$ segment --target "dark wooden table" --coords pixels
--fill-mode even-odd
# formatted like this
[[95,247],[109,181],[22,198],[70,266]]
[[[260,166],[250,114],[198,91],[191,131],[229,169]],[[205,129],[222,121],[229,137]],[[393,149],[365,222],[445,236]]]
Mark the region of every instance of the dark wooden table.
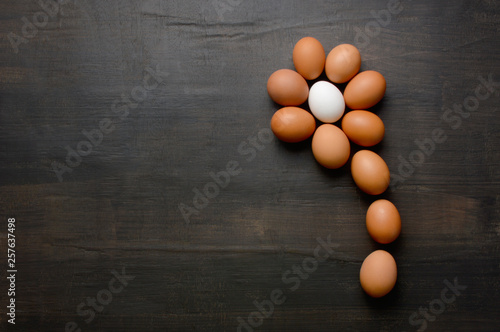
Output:
[[[0,331],[237,331],[329,331],[500,331],[500,161],[498,108],[500,92],[500,4],[496,1],[263,1],[222,0],[204,1],[59,1],[2,1],[0,5],[0,131],[1,207]],[[368,235],[363,221],[368,206],[376,197],[365,196],[355,186],[347,166],[335,171],[325,170],[314,161],[309,141],[291,146],[269,136],[269,121],[277,107],[267,95],[266,80],[275,69],[292,68],[293,44],[306,35],[320,39],[327,52],[340,43],[354,43],[362,53],[362,70],[379,70],[387,79],[387,94],[374,110],[386,124],[386,137],[375,149],[386,161],[392,173],[391,188],[380,197],[392,200],[402,213],[402,236],[392,245],[377,245]],[[364,258],[376,248],[391,251],[399,266],[396,288],[383,299],[369,299],[359,285],[359,269]],[[7,255],[8,218],[15,218],[15,295],[7,295],[11,284]],[[9,302],[15,298],[15,326],[8,323]],[[316,247],[327,260],[314,258]]]

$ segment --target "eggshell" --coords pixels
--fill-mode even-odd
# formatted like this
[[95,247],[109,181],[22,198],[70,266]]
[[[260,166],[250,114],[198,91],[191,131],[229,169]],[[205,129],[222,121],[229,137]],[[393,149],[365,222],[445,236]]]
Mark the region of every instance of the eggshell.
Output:
[[386,244],[393,242],[399,235],[401,231],[401,217],[395,205],[389,201],[384,199],[374,201],[367,210],[366,219],[366,226],[369,234],[377,243]]
[[356,144],[366,147],[377,145],[383,138],[385,133],[385,128],[383,122],[378,116],[371,112],[362,110],[356,110],[347,113],[342,120],[342,129],[349,139]]
[[378,195],[383,193],[388,188],[390,181],[390,173],[387,165],[383,159],[377,154],[368,150],[359,150],[353,157],[351,163],[351,171],[353,179],[357,186],[364,192],[371,195]]
[[337,83],[345,83],[351,79],[359,72],[361,64],[361,56],[359,50],[354,46],[350,44],[341,44],[331,50],[327,57],[325,67],[325,72],[330,81]]
[[285,107],[278,110],[273,116],[271,120],[271,128],[276,137],[283,141],[293,143],[302,141],[310,137],[314,132],[316,128],[316,122],[313,116],[309,112],[297,107]]
[[313,154],[318,163],[327,168],[332,169],[340,168],[346,163],[349,158],[350,152],[350,146],[348,138],[343,132],[343,131],[334,125],[330,124],[323,124],[317,128],[312,140],[312,148]]
[[325,63],[325,57],[326,59],[324,48],[318,40],[312,37],[304,37],[297,42],[293,50],[293,63],[298,73],[308,80],[313,80],[320,76],[324,69]]
[[317,81],[311,88],[309,94],[308,103],[312,113],[317,119],[325,123],[332,123],[338,121],[343,115],[345,107],[344,99],[339,89],[331,83],[326,81]]
[[366,257],[360,269],[360,282],[363,289],[367,294],[375,298],[378,298],[386,295],[393,289],[397,280],[397,267],[396,262],[391,254],[383,250],[376,250]]
[[281,69],[274,72],[269,78],[267,84],[267,91],[272,100],[281,105],[286,106],[296,106],[300,105],[306,101],[308,96],[309,90],[306,80],[301,75],[294,71],[289,69]]
[[386,88],[386,82],[384,77],[379,72],[369,70],[371,71],[365,71],[358,74],[348,83],[344,91],[344,97],[346,105],[350,108],[353,109],[363,110],[371,107],[378,103],[384,96]]

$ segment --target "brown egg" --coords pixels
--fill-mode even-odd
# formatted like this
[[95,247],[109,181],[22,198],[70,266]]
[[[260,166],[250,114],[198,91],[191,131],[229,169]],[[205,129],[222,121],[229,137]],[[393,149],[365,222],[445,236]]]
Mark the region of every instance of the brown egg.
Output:
[[368,150],[359,150],[353,157],[351,163],[351,171],[354,181],[359,188],[364,192],[371,195],[378,195],[383,193],[388,188],[390,181],[390,173],[387,165],[383,159],[377,154]]
[[392,255],[386,251],[382,250],[376,250],[366,257],[360,269],[360,282],[363,289],[370,296],[377,298],[384,296],[390,292],[395,285],[397,278],[397,265]]
[[293,63],[298,73],[308,80],[313,80],[320,76],[323,71],[325,64],[325,52],[323,47],[319,41],[312,37],[304,37],[297,42],[293,50]]
[[332,169],[340,168],[346,163],[349,158],[350,152],[350,146],[348,138],[341,129],[331,124],[324,124],[319,126],[314,134],[312,141],[312,149],[314,156],[318,163],[327,168]]
[[301,75],[294,71],[289,69],[280,69],[273,73],[269,78],[267,84],[267,89],[270,97],[277,103],[284,106],[297,106],[303,104],[308,98],[309,89],[306,80]]
[[348,113],[342,118],[342,129],[349,139],[356,144],[366,147],[377,145],[383,138],[385,133],[385,128],[383,122],[378,116],[371,112],[362,110],[356,110]]
[[271,120],[271,128],[276,137],[283,141],[293,143],[302,141],[310,137],[314,132],[316,128],[316,122],[312,114],[298,107],[285,107],[278,110],[273,116]]
[[386,244],[393,242],[399,235],[401,231],[401,217],[395,205],[389,201],[384,199],[380,199],[371,204],[367,211],[366,218],[366,226],[369,234],[377,243]]
[[359,50],[354,46],[350,44],[341,44],[332,49],[328,55],[325,66],[325,72],[330,81],[337,83],[345,83],[354,77],[359,71],[361,64],[361,56]]
[[352,109],[367,109],[378,103],[384,96],[386,88],[386,82],[384,77],[379,73],[371,70],[362,72],[356,75],[347,85],[344,92],[344,98],[347,106]]

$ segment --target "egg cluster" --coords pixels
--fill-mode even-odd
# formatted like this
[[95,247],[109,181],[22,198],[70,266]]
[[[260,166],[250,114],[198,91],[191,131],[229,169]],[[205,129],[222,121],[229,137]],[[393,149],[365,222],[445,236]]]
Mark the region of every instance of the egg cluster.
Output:
[[[312,136],[312,151],[317,163],[329,169],[336,169],[345,165],[349,159],[351,152],[350,142],[363,147],[371,147],[379,143],[384,137],[385,129],[383,121],[375,114],[367,110],[379,102],[385,94],[386,82],[382,74],[371,70],[359,72],[361,65],[361,54],[355,46],[348,44],[339,45],[332,49],[327,56],[321,43],[313,37],[305,37],[297,42],[293,51],[293,62],[296,70],[282,69],[275,71],[268,79],[267,90],[272,100],[283,107],[276,111],[271,120],[271,128],[276,137],[285,142],[294,143],[303,141]],[[376,250],[366,257],[360,269],[360,283],[365,292],[372,297],[382,297],[391,291],[397,280],[397,267],[393,256],[385,250]],[[370,195],[379,195],[385,192],[390,183],[390,174],[387,164],[379,155],[369,149],[363,149],[354,154],[351,161],[351,173],[354,181],[360,190]],[[367,231],[376,242],[383,244],[391,243],[399,236],[401,229],[401,219],[397,209],[389,200],[379,199],[372,203],[367,211],[366,218]],[[317,80],[324,71],[328,80],[318,80],[309,88],[308,80]],[[335,84],[346,84],[343,94]],[[307,101],[310,112],[300,106]],[[346,107],[352,110],[344,115]],[[340,128],[334,124],[341,120]],[[317,127],[316,120],[323,123]]]

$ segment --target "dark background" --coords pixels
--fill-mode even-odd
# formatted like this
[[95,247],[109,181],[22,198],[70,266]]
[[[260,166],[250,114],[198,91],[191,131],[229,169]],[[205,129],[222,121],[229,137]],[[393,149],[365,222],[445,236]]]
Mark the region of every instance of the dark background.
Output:
[[[255,331],[416,331],[424,321],[410,323],[411,314],[434,303],[434,311],[440,311],[438,299],[447,279],[468,287],[438,314],[430,316],[426,331],[500,331],[500,255],[499,86],[476,106],[472,103],[481,77],[500,83],[499,40],[500,4],[496,1],[401,1],[402,11],[375,19],[392,1],[158,1],[66,1],[46,24],[40,15],[40,28],[15,51],[9,38],[23,35],[24,18],[33,23],[33,15],[42,10],[37,1],[1,1],[0,6],[0,137],[1,257],[0,283],[1,331],[64,331],[67,322],[74,322],[84,331],[236,331],[239,321],[257,310],[253,302],[268,300],[273,289],[283,289],[286,300]],[[277,141],[256,144],[255,157],[244,153],[258,133],[265,134],[277,106],[266,94],[267,77],[278,68],[292,68],[292,46],[303,36],[317,37],[327,52],[340,43],[354,43],[362,54],[362,70],[379,70],[387,79],[387,92],[382,102],[373,109],[386,124],[386,137],[375,149],[386,161],[393,175],[400,177],[382,197],[393,201],[402,215],[403,230],[399,239],[391,245],[377,245],[368,235],[363,221],[368,206],[375,198],[362,194],[354,185],[348,166],[332,172],[315,163],[308,141],[293,146]],[[366,297],[359,283],[359,269],[364,258],[375,249],[391,251],[398,264],[398,283],[387,297],[376,300]],[[224,170],[228,161],[237,161],[242,171],[187,223],[179,210],[179,204],[193,206],[194,191],[213,181],[209,173]],[[59,181],[52,167],[66,164],[67,147],[74,149],[87,138],[81,132],[94,130],[108,117],[115,128]],[[281,280],[284,273],[313,255],[319,237],[335,242],[334,253],[293,290]],[[7,323],[7,220],[16,217],[16,326]],[[136,277],[87,323],[77,312],[79,304],[106,291],[115,271]],[[129,105],[129,115],[113,111],[114,102],[141,90],[148,68],[158,69],[161,82],[136,105]],[[436,129],[448,137],[425,156],[414,141],[429,140]],[[466,100],[474,110],[463,116],[444,113]],[[408,167],[404,162],[412,157],[419,164]]]

